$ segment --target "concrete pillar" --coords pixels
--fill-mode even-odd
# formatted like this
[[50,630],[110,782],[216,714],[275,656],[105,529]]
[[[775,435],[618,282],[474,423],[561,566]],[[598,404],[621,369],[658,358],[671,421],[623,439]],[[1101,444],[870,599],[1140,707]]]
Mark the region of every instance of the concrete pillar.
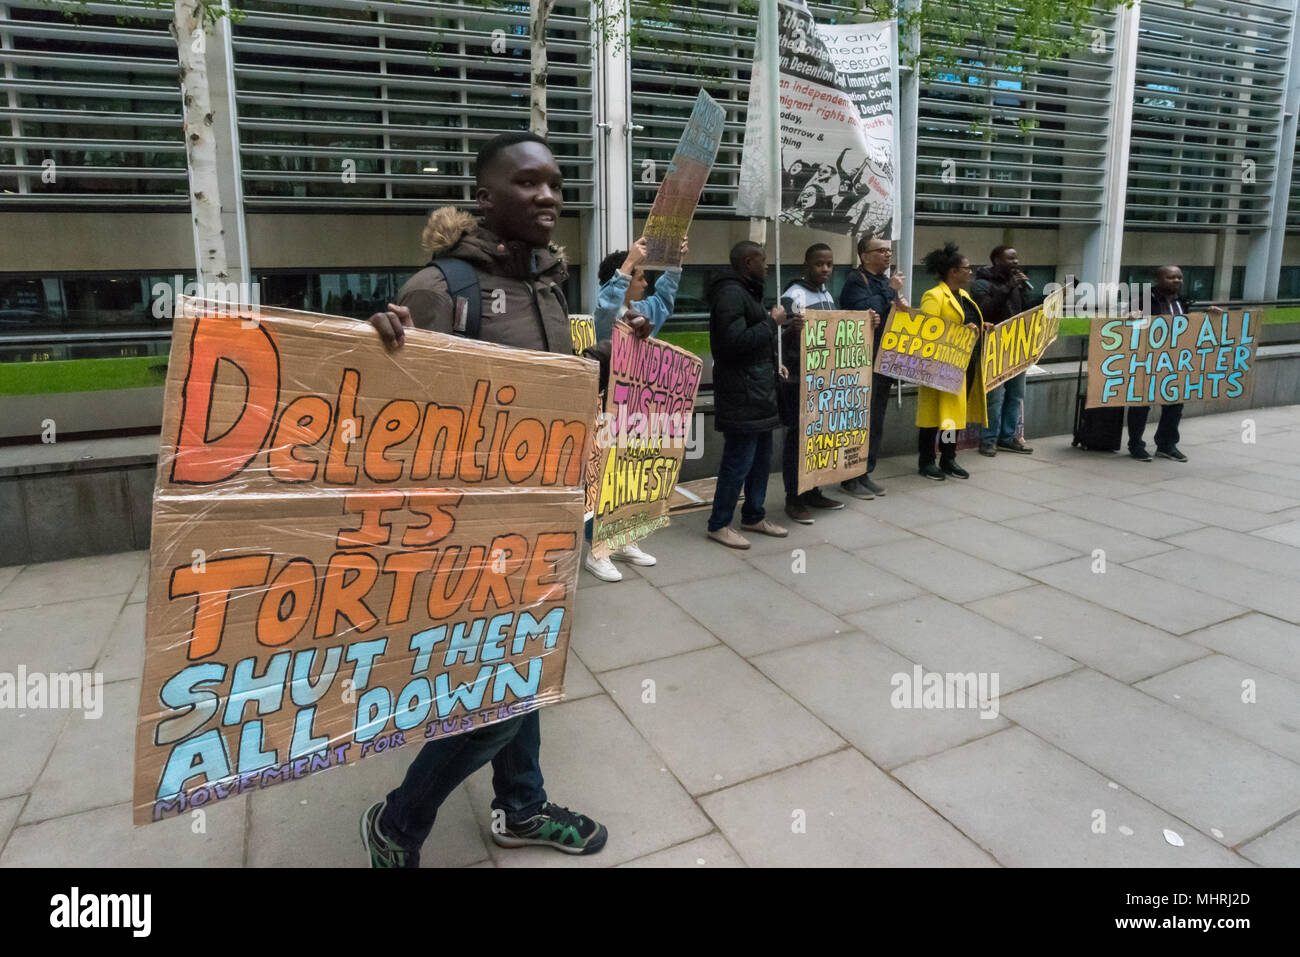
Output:
[[1274,299],[1278,294],[1288,206],[1292,184],[1297,134],[1297,115],[1300,110],[1300,67],[1296,64],[1300,53],[1300,18],[1294,10],[1292,16],[1290,54],[1286,67],[1287,73],[1283,111],[1279,130],[1267,230],[1252,234],[1247,259],[1243,294],[1247,300]]
[[1130,142],[1133,112],[1139,24],[1142,4],[1137,0],[1131,8],[1118,7],[1115,14],[1113,73],[1108,113],[1106,154],[1102,183],[1102,203],[1099,222],[1084,241],[1080,280],[1093,283],[1115,283],[1119,282],[1124,228]]
[[[895,268],[903,269],[906,279],[902,293],[913,306],[919,305],[919,297],[912,297],[913,288],[919,290],[924,288],[912,274],[915,263],[916,181],[919,93],[919,79],[915,70],[900,64],[898,107],[899,137],[899,155],[896,159],[897,181],[896,187],[900,192],[900,213],[897,248],[895,252]],[[919,31],[914,30],[902,39],[906,48],[914,54],[919,50]],[[904,0],[904,8],[914,8],[919,0]]]

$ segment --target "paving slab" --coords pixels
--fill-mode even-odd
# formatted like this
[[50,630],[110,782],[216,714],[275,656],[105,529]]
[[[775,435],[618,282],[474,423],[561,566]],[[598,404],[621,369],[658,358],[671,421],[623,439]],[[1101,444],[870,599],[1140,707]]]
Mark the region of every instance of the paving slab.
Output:
[[18,818],[19,814],[26,799],[26,795],[17,795],[0,801],[0,851],[2,851],[9,835]]
[[707,834],[715,828],[660,758],[604,694],[542,710],[541,761],[549,800],[590,816],[608,826],[609,840],[602,852],[587,856],[566,855],[549,848],[501,849],[490,841],[491,766],[481,769],[466,782],[473,809],[493,861],[500,866],[545,867],[597,867],[614,866]]
[[0,611],[112,595],[126,596],[132,591],[141,569],[147,562],[147,551],[136,551],[28,565],[0,591]]
[[[360,840],[360,819],[365,810],[399,784],[420,747],[419,743],[319,773],[306,780],[249,794],[248,866],[261,867],[369,867],[369,858]],[[421,868],[467,866],[490,859],[464,787],[452,792],[439,810],[433,829],[421,852]]]
[[[45,709],[30,709],[25,711],[3,708],[0,712],[0,797],[26,794],[33,787],[46,764],[58,738],[71,713],[67,710]],[[83,721],[79,714],[75,720]]]
[[1300,765],[1300,684],[1227,656],[1215,654],[1141,682],[1136,687],[1145,692],[1255,743]]
[[1174,552],[1142,559],[1129,563],[1128,567],[1194,590],[1205,595],[1213,595],[1243,607],[1250,608],[1296,623],[1300,623],[1300,589],[1268,573],[1211,555],[1180,549]]
[[570,637],[571,644],[595,672],[606,670],[716,644],[716,639],[685,613],[665,602],[649,582],[627,580],[601,588],[580,592],[573,630]]
[[1239,853],[1244,857],[1262,866],[1295,868],[1300,866],[1300,816],[1296,816],[1240,848]]
[[1283,523],[1256,530],[1252,534],[1265,539],[1300,548],[1300,520]]
[[1300,547],[1262,539],[1256,535],[1214,527],[1207,527],[1166,539],[1169,544],[1208,556],[1226,559],[1237,564],[1255,569],[1270,577],[1278,576],[1300,581]]
[[564,686],[567,700],[576,700],[596,694],[604,693],[602,688],[575,650],[571,646],[567,656]]
[[966,674],[970,672],[996,674],[1000,695],[1078,668],[1077,662],[966,609],[937,597],[931,595],[848,616],[849,621],[864,632],[929,671]]
[[896,575],[922,588],[956,602],[962,603],[1028,586],[1031,582],[1026,578],[954,549],[926,539],[917,538],[911,541],[889,544],[860,550],[857,554],[872,564]]
[[243,862],[247,796],[239,796],[193,813],[202,817],[187,814],[139,827],[132,827],[132,807],[130,803],[101,808],[16,828],[0,856],[0,867],[82,868],[91,867],[223,868],[239,867]]
[[643,857],[618,866],[626,868],[742,868],[747,865],[721,835],[714,833]]
[[1244,532],[1268,526],[1275,521],[1267,514],[1253,511],[1220,502],[1210,502],[1205,499],[1166,491],[1150,491],[1138,495],[1126,497],[1123,501],[1128,504],[1193,520],[1204,525],[1212,525]]
[[[1066,592],[1159,628],[1171,634],[1180,635],[1246,613],[1246,608],[1108,560],[1104,572],[1093,572],[1093,558],[1081,558],[1025,572],[1028,576]],[[1157,561],[1165,556],[1159,555],[1146,560]]]
[[[1001,521],[1006,519],[1042,513],[1043,507],[975,486],[966,481],[951,478],[941,483],[932,483],[933,487],[914,493],[916,497],[930,503],[952,508],[966,514],[992,521]],[[930,519],[926,524],[932,523],[935,519]]]
[[1195,529],[1207,524],[1204,520],[1176,516],[1151,508],[1143,508],[1129,500],[1120,501],[1104,497],[1098,494],[1085,494],[1052,503],[1053,510],[1066,513],[1097,523],[1150,538],[1161,538]]
[[103,675],[103,681],[107,683],[124,680],[139,679],[142,675],[145,656],[145,603],[138,602],[126,604],[118,614],[102,652],[94,667],[95,671]]
[[[697,620],[711,633],[745,657],[850,631],[844,622],[756,569],[735,575],[668,587],[661,592]],[[600,671],[600,667],[588,658],[595,670]]]
[[[1021,728],[1015,727],[894,770],[897,778],[1007,867],[1222,867],[1249,866],[1247,862],[1177,818],[1123,788],[1113,788],[1105,776]],[[1163,833],[1167,827],[1184,839],[1183,847],[1170,846]]]
[[[1048,501],[1059,501],[1067,495],[1087,494],[1115,498],[1141,493],[1147,486],[1143,483],[1124,476],[1115,471],[1118,462],[1107,462],[1108,474],[1098,475],[1096,471],[1079,467],[1089,453],[1080,453],[1076,450],[1070,458],[1057,465],[1033,473],[1031,477],[1035,481],[1059,487],[1064,490],[1064,494]],[[994,482],[996,476],[989,479]]]
[[[970,485],[995,494],[1039,505],[1071,496],[1075,490],[1043,479],[1039,473],[1055,470],[1051,466],[1026,474],[1004,471],[1000,456],[993,471],[981,470],[972,473],[968,481]],[[1135,487],[1134,492],[1140,491],[1140,487]]]
[[[1264,492],[1285,497],[1294,497],[1300,494],[1294,474],[1288,478],[1241,470],[1224,477],[1218,481],[1237,487]],[[1294,441],[1300,441],[1300,435],[1296,435]]]
[[[848,552],[876,545],[907,540],[913,537],[911,533],[877,517],[847,508],[839,511],[828,512],[816,511],[815,516],[815,528],[825,541]],[[889,499],[880,499],[882,512],[888,514],[888,506],[883,504]]]
[[147,557],[142,569],[127,599],[128,603],[145,602],[147,599],[150,569]]
[[1293,485],[1290,496],[1286,496],[1251,488],[1235,485],[1225,488],[1225,482],[1221,480],[1212,481],[1202,478],[1176,478],[1159,483],[1154,490],[1165,491],[1254,512],[1266,514],[1300,506],[1300,486]]
[[996,861],[916,797],[857,752],[846,750],[703,797],[704,808],[746,863],[758,867],[993,867]]
[[99,658],[123,603],[123,596],[107,596],[48,605],[0,611],[0,671],[16,674],[19,666],[24,666],[28,673],[91,670]]
[[13,581],[24,568],[24,565],[9,565],[0,567],[0,594]]
[[83,712],[71,711],[52,752],[33,789],[22,818],[23,824],[130,801],[133,793],[133,761],[123,759],[123,755],[133,755],[140,694],[139,680],[103,685],[103,714],[97,719],[83,717]]
[[935,753],[1008,726],[1001,716],[982,717],[977,702],[962,708],[895,708],[891,700],[899,683],[913,681],[915,662],[863,634],[852,634],[754,657],[751,661],[768,677],[880,767],[889,768],[924,755]]
[[751,564],[781,584],[835,615],[861,610],[919,595],[922,591],[916,586],[832,545],[822,545],[805,550],[803,555],[792,558],[783,554],[756,557]]
[[1224,836],[1219,841],[1229,847],[1245,841],[1300,809],[1300,767],[1244,739],[1133,688],[1089,670],[1082,670],[1006,697],[1002,707],[1008,718],[1152,803],[1208,834],[1215,828]]
[[842,748],[844,742],[803,706],[766,679],[761,672],[729,649],[721,646],[599,675],[613,700],[691,794],[700,795]]
[[1049,541],[1080,553],[1090,555],[1099,547],[1106,552],[1109,560],[1121,563],[1171,550],[1172,546],[1164,541],[1148,538],[1061,512],[1053,512],[1009,520],[999,524],[1004,528],[1020,531],[1039,539]]
[[1030,588],[970,603],[964,607],[1127,684],[1206,655],[1205,648],[1073,595],[1045,585],[1036,585]]
[[671,525],[653,535],[642,544],[645,550],[655,555],[658,560],[655,566],[637,568],[638,575],[658,587],[710,577],[735,573],[744,569],[744,564],[738,552],[724,548],[705,537],[707,511],[698,516],[692,515],[679,519],[674,517]]
[[1252,613],[1186,635],[1187,640],[1272,672],[1295,682],[1300,682],[1300,627],[1263,614]]
[[978,518],[970,517],[952,521],[920,526],[915,530],[917,535],[940,543],[984,561],[1012,571],[1022,571],[1065,560],[1081,554],[1080,550],[1067,548],[1027,533]]
[[[880,500],[882,507],[875,513],[876,517],[909,532],[914,527],[941,521],[948,521],[963,517],[964,513],[957,508],[924,499],[917,493],[897,492],[888,494],[885,500]],[[866,504],[877,504],[874,501]]]

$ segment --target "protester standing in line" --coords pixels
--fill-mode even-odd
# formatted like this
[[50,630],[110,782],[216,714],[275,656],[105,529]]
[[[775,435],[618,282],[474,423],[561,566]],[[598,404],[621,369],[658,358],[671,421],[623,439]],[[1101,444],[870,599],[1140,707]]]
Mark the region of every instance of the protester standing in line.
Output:
[[762,302],[767,265],[763,247],[749,240],[735,244],[730,254],[731,272],[715,281],[710,288],[710,344],[714,365],[715,428],[724,435],[724,444],[707,536],[730,548],[750,548],[750,542],[730,527],[742,487],[746,496],[741,510],[743,530],[783,538],[788,532],[765,517],[764,504],[771,463],[772,433],[779,423],[777,403],[777,379],[785,372],[777,358],[777,333],[788,317],[780,305],[767,309]]
[[[909,308],[908,300],[900,294],[906,278],[899,270],[889,271],[892,255],[891,242],[865,234],[857,242],[859,266],[851,272],[840,294],[840,309],[857,311],[874,310],[873,356],[878,353],[883,330],[883,321],[896,303],[900,308]],[[862,500],[886,495],[884,488],[870,479],[870,473],[874,470],[882,437],[886,412],[896,379],[873,372],[870,393],[870,415],[867,470],[860,477],[840,484],[844,491]]]
[[[1194,307],[1194,303],[1182,296],[1183,276],[1181,268],[1173,264],[1155,268],[1153,275],[1151,315],[1187,315]],[[1162,405],[1155,437],[1156,457],[1185,462],[1189,459],[1178,449],[1179,427],[1184,407],[1183,403]],[[1129,406],[1127,411],[1128,445],[1131,456],[1141,462],[1152,462],[1152,455],[1147,451],[1143,436],[1150,410],[1150,405]],[[1223,310],[1212,305],[1208,310],[1217,314]]]
[[[969,291],[987,323],[996,325],[1032,307],[1042,297],[1031,297],[1029,279],[1021,269],[1016,249],[999,245],[990,252],[991,266],[980,266]],[[979,449],[980,454],[991,457],[1000,450],[1032,455],[1033,449],[1016,434],[1023,408],[1026,389],[1026,373],[1022,372],[987,393],[987,425],[984,430]]]
[[[648,255],[648,241],[642,236],[629,249],[612,252],[598,266],[598,279],[601,284],[593,317],[597,340],[603,340],[612,335],[615,320],[630,315],[644,315],[651,323],[651,336],[656,335],[673,312],[682,271],[681,265],[667,267],[656,282],[651,297],[643,298],[647,285],[643,265]],[[639,547],[639,543],[630,543],[612,551],[608,557],[598,559],[588,548],[584,563],[587,570],[600,580],[607,582],[620,582],[624,575],[612,562],[616,560],[643,567],[655,566],[657,559]],[[588,519],[584,526],[585,541],[590,545],[593,531],[592,520]],[[683,261],[688,250],[688,243],[684,238],[681,245]]]
[[[979,351],[974,351],[968,365],[965,389],[956,395],[922,386],[918,388],[918,404],[916,421],[918,428],[918,470],[921,475],[934,480],[944,480],[946,475],[965,480],[970,474],[957,463],[955,433],[965,428],[967,416],[967,393],[971,391],[971,371],[977,369]],[[983,327],[982,314],[967,290],[972,278],[971,264],[954,243],[950,242],[926,255],[923,261],[926,269],[940,279],[939,283],[924,293],[919,307],[923,313],[972,326],[978,333]],[[939,467],[935,466],[936,437],[940,448]],[[980,421],[984,420],[983,402],[979,402]]]
[[[562,174],[546,141],[532,133],[514,132],[493,137],[482,146],[474,164],[481,220],[451,207],[434,210],[425,227],[421,243],[433,256],[460,259],[475,268],[480,302],[504,300],[505,312],[483,310],[479,339],[501,345],[564,354],[573,352],[570,326],[561,286],[568,273],[563,258],[550,242],[562,205]],[[419,867],[420,849],[430,832],[441,804],[458,785],[489,760],[493,765],[494,811],[503,815],[502,829],[492,828],[492,840],[503,848],[543,844],[574,855],[598,852],[607,841],[607,829],[590,818],[547,801],[539,762],[540,714],[535,711],[423,745],[397,788],[362,814],[361,835],[373,867]],[[418,327],[452,334],[466,303],[460,295],[453,300],[445,277],[437,266],[419,270],[398,292],[397,302],[369,319],[388,348],[400,348],[407,328]],[[604,341],[585,353],[608,364],[609,344]],[[650,324],[642,317],[631,323],[639,336],[647,336]]]
[[802,345],[800,341],[806,310],[835,310],[835,301],[825,285],[834,268],[833,252],[828,244],[818,243],[806,249],[803,276],[791,284],[782,295],[781,304],[791,318],[782,329],[783,354],[788,369],[796,370],[778,383],[778,408],[785,433],[782,450],[782,465],[786,513],[794,522],[813,525],[812,508],[827,510],[843,509],[844,503],[828,497],[817,486],[801,495],[798,491],[799,462],[803,443],[800,428],[801,396],[804,390],[799,369]]

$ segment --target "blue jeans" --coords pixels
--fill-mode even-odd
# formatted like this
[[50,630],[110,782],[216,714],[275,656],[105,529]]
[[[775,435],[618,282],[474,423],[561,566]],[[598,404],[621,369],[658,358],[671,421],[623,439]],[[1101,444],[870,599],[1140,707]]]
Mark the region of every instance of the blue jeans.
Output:
[[988,426],[983,430],[982,443],[986,445],[998,442],[1010,443],[1014,441],[1021,411],[1023,406],[1026,387],[1026,373],[1021,373],[991,391],[987,395]]
[[408,850],[418,850],[427,838],[433,826],[438,809],[451,792],[473,773],[489,761],[493,764],[494,809],[504,810],[508,821],[515,822],[537,813],[546,800],[539,760],[540,724],[538,711],[534,710],[520,717],[492,723],[481,729],[427,742],[420,750],[400,786],[388,794],[380,828],[386,836]]
[[988,426],[984,430],[983,445],[992,445],[996,442],[1015,442],[1015,428],[1021,419],[1021,411],[1024,405],[1024,372],[1007,380],[988,394]]
[[746,495],[742,508],[742,522],[746,524],[758,523],[765,517],[764,504],[769,474],[772,449],[772,431],[758,432],[726,432],[711,516],[708,523],[709,532],[731,525],[742,486]]

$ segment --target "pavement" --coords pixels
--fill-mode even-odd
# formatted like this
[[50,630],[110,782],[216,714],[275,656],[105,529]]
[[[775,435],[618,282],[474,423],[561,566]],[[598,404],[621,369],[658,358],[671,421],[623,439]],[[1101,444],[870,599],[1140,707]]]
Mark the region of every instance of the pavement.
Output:
[[[706,513],[685,514],[643,544],[660,562],[608,585],[582,571],[566,701],[543,711],[542,761],[549,796],[609,825],[608,847],[592,857],[569,857],[547,849],[501,850],[489,840],[490,768],[473,775],[445,804],[423,853],[424,866],[1298,866],[1300,855],[1300,405],[1194,418],[1183,422],[1186,464],[1072,450],[1067,435],[1037,439],[1033,456],[961,454],[970,481],[929,482],[916,474],[911,456],[882,461],[875,474],[888,496],[819,515],[811,527],[785,522],[779,474],[769,486],[770,517],[791,527],[788,539],[756,537],[750,551],[729,551],[704,538]],[[98,721],[70,711],[0,709],[0,866],[361,866],[357,817],[400,779],[415,749],[404,749],[147,827],[131,826],[132,749],[142,672],[146,552],[0,568],[0,672],[94,670],[104,675],[105,709]],[[902,694],[934,673],[973,674],[987,693],[982,703],[922,694],[908,708]]]

